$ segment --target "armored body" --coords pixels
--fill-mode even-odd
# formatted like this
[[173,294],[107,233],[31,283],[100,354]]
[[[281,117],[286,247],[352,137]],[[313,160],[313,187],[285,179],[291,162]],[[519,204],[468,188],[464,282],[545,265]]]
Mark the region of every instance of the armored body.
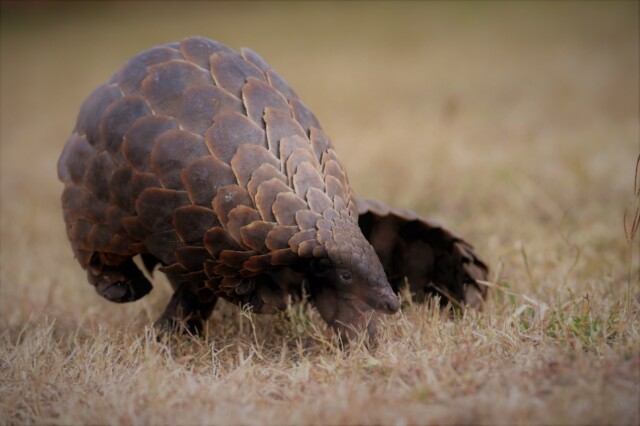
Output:
[[[289,297],[307,293],[325,321],[340,333],[367,328],[374,312],[395,313],[400,305],[386,276],[405,276],[410,269],[420,275],[425,287],[433,284],[438,265],[416,270],[409,265],[428,258],[428,252],[410,248],[439,245],[443,240],[429,241],[433,234],[413,233],[398,225],[417,220],[376,204],[357,200],[349,184],[346,171],[318,121],[287,84],[261,57],[247,48],[237,52],[217,42],[193,36],[181,42],[157,46],[132,58],[109,82],[96,89],[82,105],[75,128],[59,160],[58,174],[65,187],[61,198],[68,236],[76,257],[99,294],[115,302],[135,301],[153,288],[131,258],[140,255],[149,272],[158,264],[176,290],[160,322],[184,321],[197,332],[220,297],[262,313],[272,313],[285,308]],[[453,296],[464,303],[467,285],[483,296],[474,280],[486,277],[486,267],[462,240],[450,237],[459,243],[439,250],[454,259],[446,265],[440,287],[454,289]],[[412,252],[399,261],[386,241],[405,242]],[[361,229],[364,220],[368,237],[375,237],[378,252],[385,257],[386,270]],[[434,225],[423,221],[417,228],[439,229],[440,235],[451,235]],[[393,218],[391,228],[385,218]]]

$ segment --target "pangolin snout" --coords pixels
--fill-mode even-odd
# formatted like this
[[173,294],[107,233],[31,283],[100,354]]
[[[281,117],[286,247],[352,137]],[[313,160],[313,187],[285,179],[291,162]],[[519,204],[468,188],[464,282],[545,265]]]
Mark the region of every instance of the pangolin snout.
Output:
[[400,307],[400,302],[398,298],[394,295],[393,295],[388,298],[379,302],[376,310],[380,311],[387,314],[393,314],[399,311]]
[[400,309],[400,302],[399,300],[395,295],[392,300],[393,301],[388,302],[387,305],[386,305],[390,313],[394,313],[399,311]]
[[378,285],[381,290],[380,292],[378,306],[373,309],[383,312],[387,314],[393,314],[399,311],[400,307],[400,302],[397,296],[393,290],[387,279],[383,275],[383,278],[378,277]]
[[373,309],[379,312],[387,314],[393,314],[399,311],[400,307],[400,301],[389,284],[385,280],[385,285],[377,285],[377,286],[368,288],[369,292],[368,297],[364,297],[368,305]]

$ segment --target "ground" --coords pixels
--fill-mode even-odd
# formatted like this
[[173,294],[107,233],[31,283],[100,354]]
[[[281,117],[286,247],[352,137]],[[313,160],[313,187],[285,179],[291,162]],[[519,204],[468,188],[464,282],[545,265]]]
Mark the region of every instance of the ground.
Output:
[[[1,23],[0,216],[0,424],[640,424],[640,250],[631,223],[640,205],[633,176],[640,149],[638,2],[448,3],[105,3],[3,3]],[[194,34],[207,36],[236,48],[248,46],[262,54],[288,81],[317,116],[345,162],[356,193],[437,219],[472,242],[490,266],[492,288],[484,311],[455,315],[434,306],[405,303],[401,313],[385,318],[375,347],[357,343],[344,350],[337,346],[317,314],[307,306],[293,306],[287,316],[255,316],[221,302],[202,338],[181,337],[157,343],[149,327],[171,294],[166,282],[156,276],[154,292],[140,301],[123,307],[101,299],[86,281],[66,240],[59,199],[62,186],[56,179],[56,162],[83,99],[139,50]]]

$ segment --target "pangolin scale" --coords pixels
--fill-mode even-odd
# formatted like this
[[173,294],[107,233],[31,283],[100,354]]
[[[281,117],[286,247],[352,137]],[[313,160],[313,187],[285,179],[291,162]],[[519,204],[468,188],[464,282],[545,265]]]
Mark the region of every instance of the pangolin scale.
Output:
[[218,297],[268,314],[284,309],[290,296],[297,297],[306,292],[324,319],[339,332],[370,328],[372,312],[394,313],[400,306],[394,291],[407,276],[416,290],[435,290],[455,301],[478,304],[485,293],[475,280],[486,278],[487,268],[466,242],[433,223],[406,212],[392,210],[379,203],[357,200],[350,186],[344,167],[313,113],[308,110],[288,84],[255,52],[243,48],[239,53],[219,43],[200,37],[189,37],[178,43],[157,46],[134,57],[107,83],[97,88],[83,103],[75,127],[58,161],[58,176],[65,186],[61,203],[73,252],[99,294],[115,302],[135,301],[153,288],[131,258],[139,255],[150,272],[158,263],[176,291],[160,322],[184,321],[196,330],[210,314]]

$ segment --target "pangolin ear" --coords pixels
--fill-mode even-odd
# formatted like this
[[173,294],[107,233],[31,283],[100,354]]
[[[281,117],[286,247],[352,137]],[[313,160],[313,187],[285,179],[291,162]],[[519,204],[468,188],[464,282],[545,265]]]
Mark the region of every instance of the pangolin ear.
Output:
[[311,272],[317,277],[321,277],[325,276],[329,273],[331,266],[331,262],[327,259],[312,259],[310,263]]

